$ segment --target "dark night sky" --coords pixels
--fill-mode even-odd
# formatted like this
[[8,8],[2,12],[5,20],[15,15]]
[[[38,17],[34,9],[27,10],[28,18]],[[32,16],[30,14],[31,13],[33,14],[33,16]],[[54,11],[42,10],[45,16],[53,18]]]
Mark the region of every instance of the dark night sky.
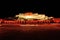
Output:
[[[25,12],[29,11],[36,12],[48,15],[49,16],[60,17],[59,13],[60,13],[58,10],[59,9],[59,5],[57,5],[58,3],[46,1],[10,1],[12,2],[8,1],[6,2],[2,2],[1,4],[0,11],[1,9],[0,16],[1,17],[7,17],[12,16],[12,17],[17,14],[21,12]],[[56,8],[56,6],[57,6],[57,7]]]

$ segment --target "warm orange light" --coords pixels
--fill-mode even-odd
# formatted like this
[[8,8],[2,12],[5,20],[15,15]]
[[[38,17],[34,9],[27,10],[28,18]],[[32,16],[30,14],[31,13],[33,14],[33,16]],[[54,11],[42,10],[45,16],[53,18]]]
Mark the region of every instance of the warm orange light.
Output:
[[24,15],[33,15],[32,12],[26,12],[28,13],[24,13]]

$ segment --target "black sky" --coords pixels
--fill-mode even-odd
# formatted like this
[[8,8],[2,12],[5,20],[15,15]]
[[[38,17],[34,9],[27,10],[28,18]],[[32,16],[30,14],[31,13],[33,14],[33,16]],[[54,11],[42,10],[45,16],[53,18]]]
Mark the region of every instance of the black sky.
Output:
[[[13,16],[22,12],[28,12],[26,11],[36,12],[48,15],[49,16],[60,17],[59,13],[60,13],[58,10],[59,9],[59,5],[57,5],[58,3],[46,1],[9,1],[5,2],[2,2],[1,4],[0,11],[1,9],[0,16],[1,17],[7,17],[12,16],[13,18]],[[56,6],[57,6],[57,7],[56,8]]]

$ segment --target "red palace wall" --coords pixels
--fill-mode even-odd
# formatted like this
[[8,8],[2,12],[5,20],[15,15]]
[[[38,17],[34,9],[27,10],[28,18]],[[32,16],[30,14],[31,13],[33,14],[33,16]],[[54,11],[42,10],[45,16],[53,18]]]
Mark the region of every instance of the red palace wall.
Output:
[[34,24],[45,23],[52,23],[50,22],[54,23],[52,22],[56,23],[60,23],[60,18],[55,18],[51,20],[43,20],[45,21],[41,20],[8,20],[0,19],[0,24]]
[[60,23],[60,18],[54,18],[53,21],[57,23]]

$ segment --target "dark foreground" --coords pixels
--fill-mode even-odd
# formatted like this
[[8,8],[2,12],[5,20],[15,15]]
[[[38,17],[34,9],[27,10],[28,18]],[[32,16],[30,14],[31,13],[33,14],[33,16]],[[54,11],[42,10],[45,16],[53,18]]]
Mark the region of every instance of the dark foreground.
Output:
[[9,25],[1,25],[0,23],[0,40],[55,40],[53,39],[57,40],[60,39],[60,24],[42,24],[44,25],[40,24],[39,26],[35,25],[37,26],[30,26],[26,25],[28,26],[16,25],[18,24],[12,25],[13,24]]

